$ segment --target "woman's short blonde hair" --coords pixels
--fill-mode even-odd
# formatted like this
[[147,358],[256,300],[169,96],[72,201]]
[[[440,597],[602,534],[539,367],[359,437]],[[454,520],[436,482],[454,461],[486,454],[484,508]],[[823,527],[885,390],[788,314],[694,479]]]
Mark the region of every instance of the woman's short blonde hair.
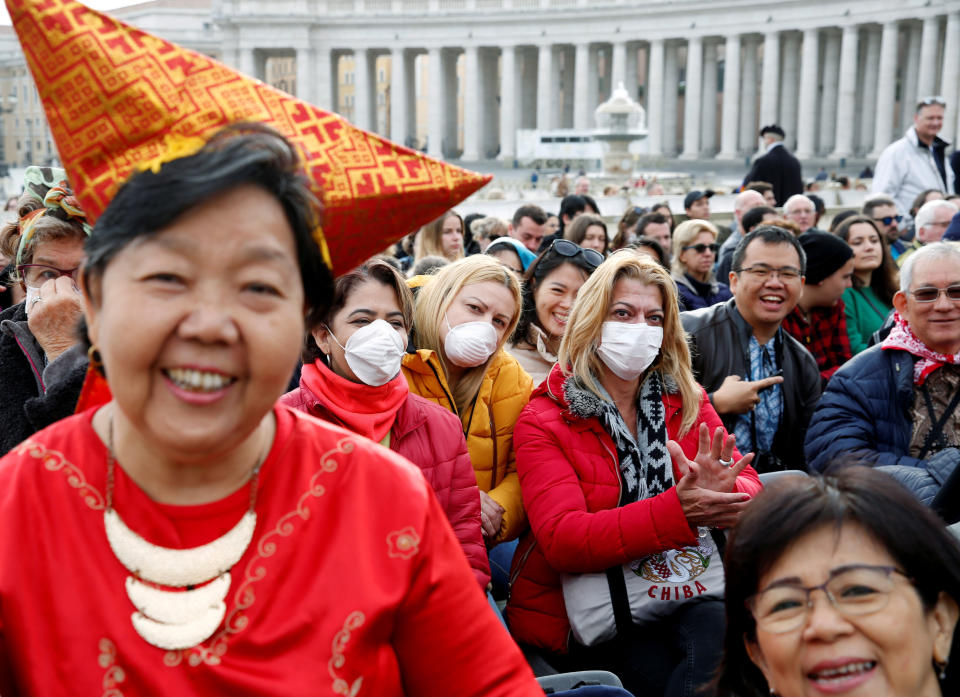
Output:
[[[422,227],[416,237],[414,244],[414,258],[418,260],[426,256],[437,256],[447,258],[443,251],[441,239],[444,222],[450,217],[455,217],[460,221],[461,231],[465,232],[462,217],[453,210],[449,210],[435,220]],[[462,258],[464,254],[462,243],[457,258]]]
[[574,376],[589,390],[603,400],[597,381],[606,368],[596,351],[600,344],[603,324],[607,321],[616,283],[623,278],[635,279],[644,284],[659,287],[662,296],[664,316],[663,325],[663,341],[660,352],[650,369],[659,371],[662,376],[671,378],[676,384],[682,397],[682,421],[680,437],[687,433],[696,421],[699,414],[702,391],[693,376],[687,338],[680,321],[677,293],[674,282],[664,268],[646,256],[627,249],[615,252],[596,269],[580,289],[570,314],[566,330],[558,352],[558,361],[566,374]]
[[[457,294],[466,286],[484,282],[501,284],[509,290],[514,300],[514,310],[496,349],[500,350],[513,333],[519,320],[521,307],[521,286],[517,275],[495,259],[485,255],[473,255],[445,266],[421,288],[416,298],[414,310],[414,344],[419,349],[428,349],[437,353],[442,363],[446,376],[450,375],[449,365],[440,336],[447,312]],[[490,360],[481,365],[464,371],[457,383],[449,385],[458,409],[462,411],[475,398]]]
[[718,229],[709,221],[698,219],[689,219],[679,224],[673,232],[672,245],[672,270],[683,275],[688,270],[686,266],[680,259],[684,247],[692,243],[701,233],[706,232],[712,234],[714,241],[718,238]]

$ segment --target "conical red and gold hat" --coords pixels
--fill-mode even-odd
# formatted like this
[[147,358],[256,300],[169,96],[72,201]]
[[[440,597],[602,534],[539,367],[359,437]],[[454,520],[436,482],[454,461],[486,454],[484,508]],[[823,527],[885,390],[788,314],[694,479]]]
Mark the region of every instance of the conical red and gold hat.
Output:
[[121,183],[136,171],[194,152],[210,135],[232,122],[251,121],[264,122],[283,134],[299,148],[312,186],[324,205],[323,228],[315,234],[335,274],[342,273],[389,246],[391,242],[435,218],[489,182],[488,177],[437,161],[353,126],[338,114],[327,112],[237,72],[211,58],[143,32],[73,0],[5,0],[40,95],[59,154],[77,196],[91,223],[100,216]]

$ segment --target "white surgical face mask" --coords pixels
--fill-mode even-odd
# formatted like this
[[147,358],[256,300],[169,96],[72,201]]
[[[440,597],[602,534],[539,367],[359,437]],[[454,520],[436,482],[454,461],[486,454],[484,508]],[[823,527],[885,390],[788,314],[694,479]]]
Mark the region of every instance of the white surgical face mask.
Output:
[[444,350],[447,357],[455,366],[466,368],[475,367],[481,365],[496,351],[498,342],[496,332],[490,323],[482,321],[471,321],[452,327],[446,319],[449,330],[444,341]]
[[359,329],[348,338],[345,346],[341,345],[331,330],[327,328],[331,337],[344,351],[347,364],[359,380],[370,386],[382,386],[397,376],[400,372],[402,359],[405,352],[405,345],[399,332],[385,320],[378,319]]
[[663,328],[643,323],[625,323],[612,321],[603,323],[600,346],[597,351],[601,359],[614,374],[625,380],[633,380],[640,376],[655,360],[661,348],[663,336]]
[[37,287],[26,286],[26,290],[24,306],[25,311],[28,317],[34,304],[39,296],[40,289]]

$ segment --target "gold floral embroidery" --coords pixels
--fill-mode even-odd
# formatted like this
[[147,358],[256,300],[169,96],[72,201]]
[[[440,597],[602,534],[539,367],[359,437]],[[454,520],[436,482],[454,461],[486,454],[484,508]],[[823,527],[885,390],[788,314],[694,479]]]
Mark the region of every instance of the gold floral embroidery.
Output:
[[326,494],[326,487],[319,482],[322,476],[336,472],[339,464],[335,456],[353,453],[356,440],[345,438],[337,442],[336,447],[322,455],[318,471],[312,475],[308,488],[300,497],[294,510],[281,517],[274,528],[259,538],[255,554],[247,564],[243,578],[234,594],[234,603],[226,618],[222,629],[210,642],[209,646],[199,645],[190,649],[169,651],[165,655],[163,661],[165,665],[172,667],[180,665],[185,659],[189,666],[218,665],[227,651],[229,638],[247,627],[249,619],[243,612],[255,603],[254,585],[266,577],[267,571],[262,562],[276,554],[279,540],[292,536],[300,523],[310,518],[310,502]]
[[93,510],[103,510],[105,506],[105,500],[103,496],[98,490],[88,483],[82,471],[67,459],[62,453],[48,449],[43,445],[28,438],[15,448],[14,452],[19,455],[28,455],[41,461],[46,470],[53,472],[61,472],[65,475],[67,483],[78,492],[86,504]]
[[358,694],[362,684],[363,676],[358,677],[350,684],[338,675],[338,670],[343,667],[346,661],[344,651],[351,638],[351,633],[363,625],[366,619],[362,612],[356,611],[348,615],[341,630],[335,635],[332,644],[332,656],[328,662],[328,670],[333,681],[332,686],[334,693],[353,697]]
[[411,525],[400,530],[389,533],[387,537],[388,552],[388,556],[395,558],[408,559],[418,553],[419,549],[420,537]]
[[116,664],[116,648],[113,642],[106,638],[102,638],[99,642],[99,647],[100,653],[98,659],[98,663],[105,671],[102,682],[102,686],[104,690],[102,697],[123,697],[123,693],[119,689],[118,685],[124,682],[126,677],[124,670]]

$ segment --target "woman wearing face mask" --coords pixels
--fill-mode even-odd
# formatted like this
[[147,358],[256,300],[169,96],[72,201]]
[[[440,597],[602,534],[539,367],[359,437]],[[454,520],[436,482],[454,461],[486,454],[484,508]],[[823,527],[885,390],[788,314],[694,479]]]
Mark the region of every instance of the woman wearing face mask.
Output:
[[400,369],[412,320],[413,296],[401,277],[386,261],[372,260],[337,279],[330,308],[309,332],[299,387],[280,398],[279,402],[336,424],[381,443],[419,466],[436,494],[481,586],[485,588],[491,577],[481,533],[479,495],[459,421],[448,411],[410,392]]
[[532,380],[512,356],[501,349],[517,325],[521,304],[520,284],[516,276],[499,262],[485,255],[475,255],[445,267],[419,290],[414,311],[414,343],[420,350],[404,357],[403,370],[412,391],[448,409],[460,417],[481,498],[481,520],[483,535],[488,546],[518,537],[525,523],[512,446],[514,425],[531,392]]
[[532,397],[516,425],[517,469],[531,527],[514,556],[511,593],[506,612],[513,636],[520,642],[548,652],[547,660],[558,670],[603,669],[614,671],[635,694],[690,695],[709,680],[719,659],[724,612],[720,599],[685,601],[659,620],[653,620],[605,642],[586,647],[572,638],[562,588],[562,575],[598,572],[680,548],[694,546],[709,527],[731,527],[760,485],[748,456],[741,458],[702,389],[693,379],[686,339],[680,323],[674,282],[661,266],[628,250],[618,251],[599,266],[580,289],[560,347],[557,365]]

